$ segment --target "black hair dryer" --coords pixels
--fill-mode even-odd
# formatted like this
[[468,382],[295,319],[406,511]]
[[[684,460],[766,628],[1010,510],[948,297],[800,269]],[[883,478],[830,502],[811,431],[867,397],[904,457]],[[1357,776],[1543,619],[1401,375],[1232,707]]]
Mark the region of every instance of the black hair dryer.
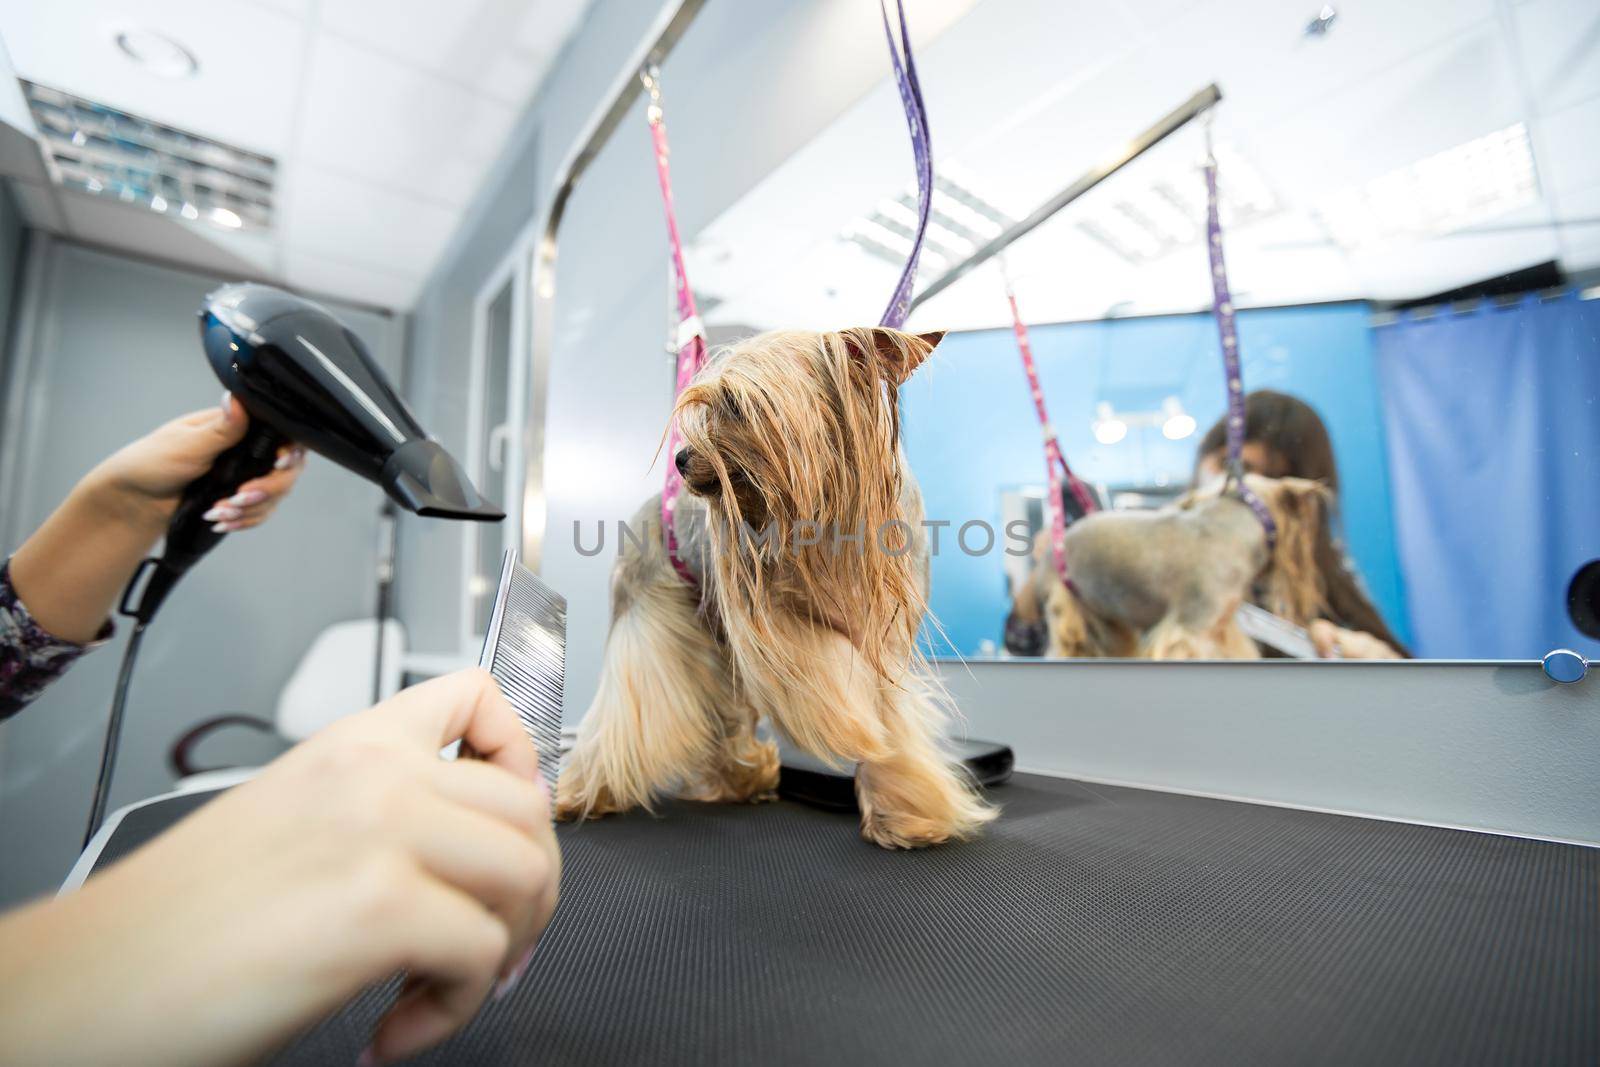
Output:
[[209,293],[199,313],[202,343],[213,370],[251,417],[246,438],[219,456],[210,471],[187,486],[169,527],[162,557],[146,560],[124,594],[121,612],[147,624],[184,573],[224,537],[201,517],[216,500],[232,495],[240,484],[272,470],[279,447],[291,440],[380,485],[396,504],[419,515],[482,521],[501,521],[505,513],[479,495],[458,463],[423,431],[356,334],[321,306],[271,286],[235,283]]

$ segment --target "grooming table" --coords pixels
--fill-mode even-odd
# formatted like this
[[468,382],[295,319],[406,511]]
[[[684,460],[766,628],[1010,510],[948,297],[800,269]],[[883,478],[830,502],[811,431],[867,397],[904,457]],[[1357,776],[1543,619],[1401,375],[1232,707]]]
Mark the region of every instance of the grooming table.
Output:
[[[752,807],[669,805],[656,817],[638,815],[561,828],[566,867],[561,906],[522,985],[444,1046],[416,1062],[431,1064],[971,1064],[1594,1063],[1600,1060],[1600,849],[1017,774],[994,794],[1005,814],[981,841],[917,853],[886,853],[858,839],[854,818],[786,802]],[[272,1062],[280,1064],[352,1063],[398,983],[391,980],[317,1026]],[[205,796],[181,795],[129,811],[108,834],[99,862],[116,858],[204,801]]]

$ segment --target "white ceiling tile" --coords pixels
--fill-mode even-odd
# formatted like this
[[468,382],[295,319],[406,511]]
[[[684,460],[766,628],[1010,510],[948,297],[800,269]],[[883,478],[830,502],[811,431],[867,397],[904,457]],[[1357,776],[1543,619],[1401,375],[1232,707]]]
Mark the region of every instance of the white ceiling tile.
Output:
[[312,254],[328,254],[348,263],[373,266],[408,274],[426,274],[452,234],[460,218],[460,211],[406,194],[374,187],[371,183],[328,172],[308,164],[301,164],[282,207],[280,230],[287,249]]
[[304,18],[312,13],[314,0],[247,0],[270,9],[299,18]]
[[305,161],[450,204],[462,205],[474,192],[487,168],[503,149],[516,114],[512,108],[390,58],[355,47],[333,34],[321,33],[313,44],[306,90],[308,101],[298,154]]
[[[1286,161],[1285,184],[1334,186],[1359,170],[1345,165],[1367,154],[1364,143],[1333,144],[1321,125],[1326,115],[1359,119],[1349,138],[1374,139],[1370,127],[1388,121],[1397,91],[1418,91],[1406,82],[1428,75],[1449,83],[1485,52],[1504,52],[1492,32],[1493,0],[1423,0],[1398,5],[1384,0],[1353,0],[1339,4],[1339,18],[1328,37],[1308,40],[1302,30],[1316,6],[1287,5],[1281,0],[1212,0],[1169,13],[1161,3],[1142,19],[1151,33],[1141,41],[1099,17],[1085,18],[1078,5],[1059,5],[1028,23],[1039,31],[1022,37],[1013,33],[963,39],[966,54],[924,74],[924,81],[946,78],[956,97],[976,80],[991,108],[990,129],[1000,131],[961,148],[957,161],[994,182],[981,190],[1000,202],[1037,203],[1126,143],[1197,90],[1215,80],[1225,97],[1214,115],[1219,138],[1253,147],[1252,157]],[[1034,98],[1035,71],[1041,68],[1068,90],[1055,92],[1053,104],[1018,120],[1013,116]],[[1480,47],[1455,70],[1433,70],[1464,49],[1458,42],[1475,26]],[[1174,138],[1190,156],[1198,154],[1199,130],[1193,127]],[[1492,62],[1497,91],[1510,82],[1503,53]],[[1035,0],[979,5],[997,15]],[[1092,58],[1062,61],[1063,47]],[[1374,83],[1385,86],[1382,100],[1365,90]],[[1443,86],[1431,103],[1448,98],[1448,86]]]
[[423,280],[421,276],[380,270],[367,266],[345,263],[320,254],[290,250],[285,259],[286,283],[296,289],[398,311],[408,309],[419,291]]
[[586,8],[589,0],[541,0],[531,3],[510,4],[500,0],[456,0],[448,4],[432,0],[323,0],[319,12],[320,23],[348,40],[457,82],[508,104],[521,106],[541,79]]
[[1344,92],[1317,102],[1256,136],[1252,142],[1265,169],[1305,203],[1308,191],[1365,181],[1525,119],[1505,45],[1492,25],[1455,38],[1447,45],[1429,49]]
[[1554,194],[1564,212],[1566,208],[1564,192],[1600,183],[1600,96],[1540,119],[1538,123],[1536,145],[1538,170],[1541,184]]
[[1539,0],[1517,6],[1513,14],[1523,68],[1539,111],[1545,113],[1561,110],[1579,102],[1600,96],[1600,5],[1591,0]]
[[[240,0],[151,0],[135,5],[108,0],[41,1],[37,0],[0,0],[0,20],[13,61],[20,76],[224,142],[279,156],[289,144],[293,103],[302,60],[302,23],[279,12]],[[155,30],[182,44],[198,59],[199,70],[192,78],[170,79],[153,74],[126,57],[113,42],[117,30],[134,27]]]

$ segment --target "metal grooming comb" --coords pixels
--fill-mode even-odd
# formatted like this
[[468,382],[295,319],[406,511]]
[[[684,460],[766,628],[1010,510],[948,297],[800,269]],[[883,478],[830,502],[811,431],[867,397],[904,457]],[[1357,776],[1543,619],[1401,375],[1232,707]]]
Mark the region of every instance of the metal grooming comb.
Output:
[[501,574],[479,664],[493,675],[538,750],[541,773],[552,787],[556,783],[559,769],[562,724],[567,612],[565,599],[519,563],[517,550],[511,548],[504,553]]
[[[1270,647],[1292,658],[1301,659],[1319,659],[1318,652],[1305,629],[1249,602],[1240,605],[1235,618],[1242,631],[1249,637]],[[1333,658],[1339,658],[1336,650]]]

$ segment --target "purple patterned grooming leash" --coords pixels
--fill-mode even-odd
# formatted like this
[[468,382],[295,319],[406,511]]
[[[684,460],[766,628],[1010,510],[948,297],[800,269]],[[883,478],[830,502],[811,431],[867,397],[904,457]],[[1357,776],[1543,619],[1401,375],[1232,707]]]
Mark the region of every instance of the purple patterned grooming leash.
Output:
[[934,177],[929,129],[913,57],[903,0],[896,0],[900,36],[898,49],[884,3],[879,1],[895,79],[908,124],[915,162],[918,190],[918,223],[910,254],[888,305],[880,321],[880,325],[900,329],[908,316],[917,267],[930,214]]
[[1215,156],[1212,147],[1210,126],[1207,122],[1205,176],[1207,188],[1207,246],[1210,262],[1215,314],[1221,340],[1227,392],[1227,432],[1226,485],[1233,486],[1239,498],[1251,508],[1264,529],[1269,552],[1275,546],[1277,528],[1268,508],[1245,482],[1242,458],[1245,430],[1245,401],[1234,308],[1225,268],[1219,214]]

